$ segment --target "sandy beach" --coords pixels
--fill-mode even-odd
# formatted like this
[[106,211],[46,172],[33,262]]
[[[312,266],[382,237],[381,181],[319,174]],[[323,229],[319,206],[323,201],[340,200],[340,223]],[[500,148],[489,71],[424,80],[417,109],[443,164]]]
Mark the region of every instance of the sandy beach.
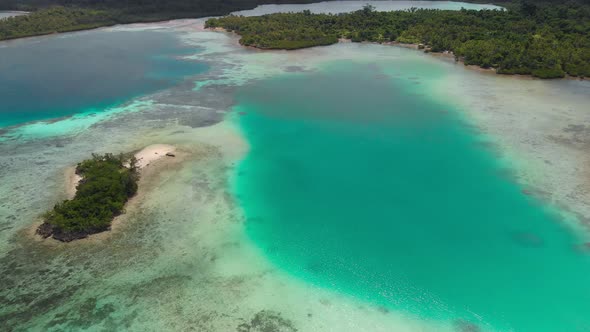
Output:
[[174,153],[176,150],[175,146],[164,144],[155,144],[146,147],[140,151],[134,154],[138,161],[138,168],[142,169],[148,166],[152,163],[168,155],[171,155],[168,157],[175,157]]
[[65,179],[66,193],[67,199],[71,199],[75,196],[77,189],[77,187],[82,178],[80,175],[76,174],[76,168],[75,166],[71,166],[66,169],[64,173],[65,173]]

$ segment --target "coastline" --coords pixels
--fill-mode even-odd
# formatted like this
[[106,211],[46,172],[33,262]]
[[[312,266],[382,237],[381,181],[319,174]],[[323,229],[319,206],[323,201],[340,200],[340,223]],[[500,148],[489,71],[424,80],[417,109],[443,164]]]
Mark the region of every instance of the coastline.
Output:
[[76,166],[71,166],[66,168],[64,172],[65,180],[65,191],[67,199],[72,199],[75,195],[77,190],[77,186],[82,179],[81,175],[76,174]]
[[[500,75],[508,77],[542,80],[574,80],[583,81],[588,78],[582,77],[578,77],[567,75],[561,78],[548,78],[550,79],[536,77],[532,75],[512,74],[507,74],[497,73],[497,69],[492,67],[486,68],[475,65],[466,65],[462,59],[455,60],[455,57],[453,53],[448,51],[440,52],[434,52],[429,50],[428,45],[408,43],[392,42],[371,42],[363,41],[357,43],[366,44],[385,45],[411,49],[425,53],[438,58],[445,58],[454,62],[465,66],[465,68],[485,74],[489,74]],[[319,45],[294,49],[264,48],[248,45],[241,44],[241,35],[234,31],[229,31],[221,27],[217,27],[213,28],[205,28],[212,31],[228,33],[238,36],[237,42],[241,47],[262,51],[295,51],[303,49],[330,46],[335,44],[325,45]],[[336,44],[343,43],[356,43],[349,39],[339,38]],[[424,50],[419,47],[423,46]]]
[[[129,22],[114,23],[85,27],[76,27],[62,31],[58,31],[15,37],[10,37],[0,40],[0,43],[4,41],[11,41],[39,37],[64,34],[90,30],[94,30],[104,28],[110,28],[120,26],[126,26],[136,24],[154,24],[163,23],[187,19],[204,19],[221,17],[224,15],[216,16],[198,16],[186,16],[180,15],[180,16],[168,19],[141,20]],[[530,75],[497,73],[497,69],[492,67],[486,68],[475,65],[465,65],[463,60],[459,59],[454,61],[461,64],[472,70],[479,71],[483,73],[493,73],[497,75],[501,75],[531,79],[554,80],[566,79],[567,80],[586,80],[589,78],[583,77],[570,76],[566,73],[564,77],[556,78],[541,78]],[[431,52],[428,45],[418,44],[409,44],[397,42],[366,42],[364,41],[360,43],[368,43],[384,45],[390,45],[418,50],[422,50],[419,46],[425,47],[424,53],[428,53],[437,57],[448,57],[454,59],[453,53],[448,51],[440,52]],[[238,40],[238,44],[249,49],[255,49],[260,51],[279,50],[294,51],[300,49],[333,45],[334,44],[322,45],[318,45],[293,49],[267,48],[252,46],[247,46],[240,43],[241,39],[240,35],[233,31],[229,31],[220,27],[216,27],[207,29],[220,32],[228,32],[240,36]],[[337,43],[348,42],[353,42],[347,39],[339,38]],[[323,1],[321,1],[311,3],[318,3]],[[483,3],[481,2],[473,2],[476,3]]]
[[[152,192],[157,189],[158,183],[165,181],[174,176],[174,172],[178,171],[182,166],[186,162],[192,157],[192,153],[188,149],[178,148],[175,147],[174,151],[175,157],[163,157],[152,159],[149,164],[141,168],[140,175],[140,179],[138,182],[138,189],[137,194],[130,198],[124,209],[124,213],[114,218],[108,231],[92,234],[85,238],[69,242],[75,245],[77,243],[101,243],[113,236],[117,235],[121,232],[128,230],[127,222],[140,210],[146,199]],[[53,242],[60,242],[55,239]]]
[[[0,39],[0,43],[2,41],[18,40],[27,38],[74,32],[92,30],[122,25],[149,23],[159,23],[185,19],[193,19],[224,16],[236,11],[249,10],[253,9],[257,6],[248,6],[240,8],[235,8],[228,12],[216,12],[204,14],[200,13],[188,14],[184,12],[169,12],[168,15],[156,16],[156,17],[148,15],[145,16],[137,15],[135,20],[125,21],[125,19],[111,17],[108,21],[100,23],[96,23],[88,25],[80,25],[72,27],[59,31],[51,31],[12,37],[7,37]],[[19,13],[14,16],[20,16],[35,13],[32,11],[6,10],[2,12],[13,13]],[[110,9],[108,13],[111,14],[116,14],[116,9]],[[36,10],[46,11],[48,8],[38,8]],[[79,9],[82,10],[92,10],[92,6],[91,8]],[[67,8],[65,5],[61,8]]]

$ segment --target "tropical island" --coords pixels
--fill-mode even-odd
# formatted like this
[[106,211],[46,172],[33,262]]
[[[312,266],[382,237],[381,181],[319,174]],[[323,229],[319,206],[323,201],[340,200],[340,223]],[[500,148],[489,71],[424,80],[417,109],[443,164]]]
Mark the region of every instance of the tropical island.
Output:
[[86,0],[11,0],[0,3],[0,10],[10,10],[27,11],[31,14],[12,17],[0,20],[0,40],[13,39],[41,35],[91,29],[119,24],[162,21],[176,19],[225,15],[234,11],[256,8],[257,5],[268,3],[284,4],[293,3],[305,3],[318,2],[313,0],[242,0],[238,1],[202,0],[172,0],[168,1],[154,0],[129,0],[125,1],[111,0],[98,1]]
[[567,75],[581,78],[590,76],[590,5],[573,1],[566,4],[521,2],[507,10],[463,10],[458,11],[423,9],[413,9],[406,11],[378,12],[368,5],[359,11],[343,14],[313,14],[309,11],[298,13],[279,13],[255,17],[231,16],[209,19],[206,23],[206,28],[220,28],[240,34],[240,44],[263,49],[284,49],[288,50],[334,44],[343,39],[359,42],[417,44],[427,52],[444,52],[453,54],[457,61],[462,61],[467,65],[475,65],[485,68],[494,68],[500,74],[513,74],[530,75],[541,78],[561,78]]
[[66,175],[67,191],[73,197],[56,204],[52,210],[47,212],[43,216],[43,223],[36,229],[36,233],[44,238],[52,237],[57,240],[67,242],[88,237],[90,235],[110,230],[113,219],[123,213],[129,200],[138,193],[140,176],[145,168],[164,158],[172,157],[179,161],[183,158],[175,158],[177,154],[175,147],[167,144],[153,144],[134,154],[92,154],[92,158],[79,162],[71,174]]
[[66,242],[87,237],[89,235],[109,230],[113,218],[122,212],[127,201],[136,194],[138,187],[139,173],[138,160],[134,156],[129,159],[122,154],[117,156],[108,153],[103,155],[93,154],[91,159],[85,160],[77,165],[76,174],[81,177],[74,198],[56,204],[53,209],[44,215],[44,221],[37,230],[38,234],[45,238],[52,236],[56,240]]

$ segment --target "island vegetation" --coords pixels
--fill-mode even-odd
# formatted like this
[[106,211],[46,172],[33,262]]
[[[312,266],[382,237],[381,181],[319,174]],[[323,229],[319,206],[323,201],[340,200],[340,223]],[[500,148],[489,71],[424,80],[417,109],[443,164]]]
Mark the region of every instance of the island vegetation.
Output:
[[0,2],[0,10],[12,10],[31,11],[29,15],[11,17],[0,20],[0,40],[3,40],[88,29],[119,24],[162,21],[175,19],[225,15],[233,11],[255,8],[258,4],[271,3],[305,3],[314,2],[314,0],[127,0],[123,1],[115,0],[8,0]]
[[77,187],[74,199],[64,201],[55,205],[53,209],[45,214],[43,223],[36,232],[46,238],[51,236],[58,240],[66,242],[87,237],[88,235],[108,230],[114,217],[120,214],[123,210],[127,201],[137,192],[139,175],[136,157],[127,158],[123,155],[103,154],[105,155],[93,155],[92,158],[79,163],[76,168],[76,173],[82,177]]
[[[267,49],[296,49],[337,43],[340,38],[361,42],[423,44],[428,52],[449,52],[466,64],[495,69],[501,74],[522,74],[545,78],[558,78],[567,75],[578,77],[590,77],[590,0],[572,0],[548,1],[518,0],[514,1],[496,0],[495,3],[501,3],[509,10],[462,10],[458,11],[415,9],[391,12],[376,12],[369,6],[357,12],[336,15],[314,14],[310,12],[274,14],[257,17],[229,16],[207,20],[207,28],[221,27],[240,34],[243,45]],[[157,21],[181,18],[223,15],[233,11],[252,8],[263,3],[311,3],[315,0],[74,0],[12,0],[1,3],[0,8],[33,11],[28,15],[0,19],[0,40],[87,29],[124,23]]]
[[543,78],[558,78],[566,76],[590,77],[590,4],[579,2],[569,2],[565,4],[521,2],[507,10],[463,10],[458,11],[423,9],[411,9],[406,11],[378,12],[368,5],[356,12],[343,14],[313,14],[308,11],[297,13],[281,13],[254,17],[230,16],[209,19],[206,23],[207,28],[221,28],[239,33],[241,44],[264,49],[295,49],[337,43],[340,38],[350,39],[354,42],[361,42],[423,44],[426,52],[448,52],[468,65],[475,65],[485,68],[495,68],[499,74],[523,74]]
[[31,36],[90,29],[104,26],[113,25],[118,22],[111,12],[103,10],[59,7],[53,7],[46,10],[35,11],[28,15],[17,16],[0,20],[0,40],[21,38]]

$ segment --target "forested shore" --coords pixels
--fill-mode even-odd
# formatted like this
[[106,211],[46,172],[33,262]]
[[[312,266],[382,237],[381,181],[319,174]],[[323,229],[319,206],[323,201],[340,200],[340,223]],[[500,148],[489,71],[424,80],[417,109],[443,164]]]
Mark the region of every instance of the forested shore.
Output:
[[[30,15],[0,19],[0,40],[12,39],[56,33],[90,29],[118,24],[162,21],[176,19],[226,15],[235,11],[250,9],[263,4],[298,4],[319,2],[325,0],[127,0],[123,1],[115,0],[6,0],[0,2],[0,10],[11,10],[32,12]],[[493,3],[506,4],[522,0],[494,0]],[[490,1],[482,0],[462,0],[466,2],[482,3]],[[526,0],[530,1],[546,1],[544,0]],[[590,0],[576,0],[589,2]]]
[[[425,45],[427,51],[438,52],[449,51],[466,64],[495,69],[499,74],[521,74],[544,78],[557,78],[567,76],[590,77],[590,0],[578,0],[551,2],[525,0],[514,2],[497,0],[509,9],[504,11],[492,10],[477,11],[473,10],[450,11],[420,9],[392,12],[377,12],[368,7],[353,13],[333,15],[306,12],[265,15],[260,17],[241,17],[231,16],[208,20],[207,27],[221,27],[240,34],[243,45],[266,49],[294,49],[338,43],[339,38],[350,39],[354,42],[394,42]],[[1,9],[30,10],[32,14],[0,19],[0,40],[88,29],[118,24],[160,21],[173,19],[221,15],[267,3],[311,3],[317,0],[226,0],[222,1],[192,0],[130,0],[126,1],[106,0],[21,0],[3,3]]]
[[176,19],[226,15],[230,12],[254,8],[260,4],[271,3],[283,4],[294,3],[307,3],[318,2],[314,0],[155,0],[128,0],[124,1],[112,0],[8,0],[0,2],[0,10],[11,10],[30,11],[30,15],[0,19],[0,40],[14,39],[33,36],[90,29],[118,24],[162,21]]
[[350,39],[354,42],[394,42],[425,45],[425,50],[433,52],[452,52],[456,58],[468,65],[475,65],[485,68],[495,68],[499,74],[515,74],[530,75],[541,78],[559,78],[568,75],[576,77],[590,77],[590,5],[577,2],[562,4],[535,4],[526,2],[512,6],[510,10],[464,10],[457,11],[422,9],[413,9],[406,11],[378,12],[369,6],[356,12],[344,14],[313,14],[308,11],[300,13],[282,13],[253,17],[229,16],[207,20],[206,26],[210,28],[221,28],[238,33],[241,37],[240,44],[265,49],[295,49],[337,43],[340,38]]

